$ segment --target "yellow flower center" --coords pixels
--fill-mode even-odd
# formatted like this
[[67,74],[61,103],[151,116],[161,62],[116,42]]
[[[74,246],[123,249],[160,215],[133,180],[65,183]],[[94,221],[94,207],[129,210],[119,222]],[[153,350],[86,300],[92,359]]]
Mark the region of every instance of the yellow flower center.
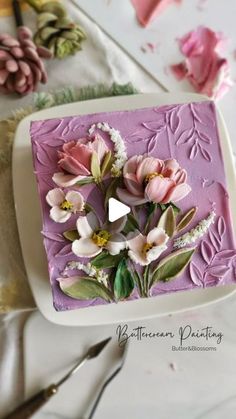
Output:
[[147,252],[153,248],[154,244],[150,243],[146,243],[143,247],[142,250],[142,252],[145,256]]
[[93,241],[97,246],[102,247],[106,245],[111,235],[107,230],[101,230],[97,232],[95,232],[93,233],[92,238]]
[[147,183],[154,178],[158,176],[162,178],[164,177],[163,175],[158,173],[159,172],[155,172],[151,173],[147,175],[146,175],[145,179],[145,183]]
[[73,207],[73,204],[67,200],[64,200],[60,205],[60,209],[67,211],[71,211]]

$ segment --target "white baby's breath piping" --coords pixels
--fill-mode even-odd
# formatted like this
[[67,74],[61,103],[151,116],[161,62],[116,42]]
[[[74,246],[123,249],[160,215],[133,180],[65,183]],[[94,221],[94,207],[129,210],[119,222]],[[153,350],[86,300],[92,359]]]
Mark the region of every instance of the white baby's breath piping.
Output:
[[64,274],[69,270],[80,270],[87,274],[90,277],[95,279],[100,283],[101,283],[107,287],[108,287],[108,275],[104,270],[93,267],[91,263],[84,264],[80,262],[75,261],[72,261],[68,262],[64,270]]
[[174,247],[177,248],[181,248],[185,247],[185,246],[193,243],[203,236],[208,230],[211,224],[214,223],[215,218],[216,214],[214,210],[212,210],[209,214],[207,218],[203,219],[199,222],[195,228],[191,229],[191,230],[175,240],[174,243]]
[[115,160],[112,166],[111,171],[113,177],[118,177],[121,175],[122,169],[124,165],[127,160],[127,156],[126,149],[124,142],[121,136],[119,131],[111,127],[110,127],[108,123],[104,122],[103,123],[99,122],[100,123],[94,124],[92,125],[88,131],[91,136],[94,132],[96,128],[97,128],[109,134],[110,138],[114,145],[114,149],[115,153],[114,154]]

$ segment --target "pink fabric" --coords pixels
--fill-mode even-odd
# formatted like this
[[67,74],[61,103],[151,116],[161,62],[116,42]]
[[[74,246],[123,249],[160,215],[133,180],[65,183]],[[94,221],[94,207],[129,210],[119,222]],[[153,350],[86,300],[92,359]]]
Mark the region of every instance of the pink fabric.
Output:
[[221,33],[217,33],[206,27],[198,27],[198,28],[182,37],[179,41],[180,50],[186,57],[185,61],[170,67],[178,80],[181,80],[185,78],[192,84],[196,92],[204,94],[215,99],[222,97],[228,90],[232,83],[229,74],[229,64],[227,59],[221,57],[220,52],[222,48],[224,39]]

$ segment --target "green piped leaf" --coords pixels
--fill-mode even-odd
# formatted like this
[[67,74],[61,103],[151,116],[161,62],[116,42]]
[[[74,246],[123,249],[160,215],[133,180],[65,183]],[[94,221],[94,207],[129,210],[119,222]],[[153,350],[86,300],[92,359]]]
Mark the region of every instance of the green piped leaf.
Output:
[[89,177],[85,177],[85,178],[80,180],[76,182],[76,185],[81,186],[82,186],[93,183],[94,182],[94,178],[91,176],[87,176]]
[[109,199],[112,197],[116,197],[116,190],[120,182],[120,178],[114,178],[110,183],[106,190],[106,193],[104,203],[105,207],[107,207]]
[[188,264],[196,248],[186,248],[174,252],[169,255],[161,261],[153,273],[151,281],[151,286],[155,284],[156,282],[161,281],[166,282],[172,279],[177,277],[181,274]]
[[170,204],[172,207],[175,215],[177,215],[181,212],[180,208],[175,205],[175,204],[171,202]]
[[95,180],[98,181],[101,179],[100,161],[99,160],[98,155],[95,151],[92,153],[91,162],[91,172]]
[[197,211],[197,207],[193,207],[186,213],[177,225],[176,230],[177,234],[178,233],[185,229],[190,223],[193,219]]
[[127,216],[127,221],[123,230],[124,233],[127,234],[130,232],[134,231],[138,229],[139,229],[139,225],[135,217],[130,213]]
[[91,262],[92,265],[98,269],[101,269],[117,267],[119,263],[124,256],[125,255],[121,252],[120,254],[116,255],[111,255],[107,252],[102,252],[94,258]]
[[114,292],[115,298],[117,301],[122,300],[129,297],[131,294],[134,288],[134,281],[132,276],[129,270],[128,271],[127,263],[125,258],[123,258],[118,265],[114,281]]
[[103,161],[101,169],[101,175],[102,177],[106,175],[106,174],[110,172],[111,168],[113,163],[112,152],[109,150],[106,154]]
[[65,231],[63,234],[64,237],[68,240],[72,242],[80,238],[79,234],[77,230],[67,230],[69,231]]
[[171,237],[173,236],[176,226],[176,223],[174,211],[172,207],[173,206],[169,206],[162,214],[160,218],[157,226],[163,228],[168,236]]
[[88,277],[80,277],[76,282],[70,285],[66,285],[66,281],[60,282],[60,287],[63,293],[67,295],[72,298],[82,300],[90,300],[96,298],[101,298],[109,302],[113,301],[112,295],[109,289],[102,284],[95,280]]

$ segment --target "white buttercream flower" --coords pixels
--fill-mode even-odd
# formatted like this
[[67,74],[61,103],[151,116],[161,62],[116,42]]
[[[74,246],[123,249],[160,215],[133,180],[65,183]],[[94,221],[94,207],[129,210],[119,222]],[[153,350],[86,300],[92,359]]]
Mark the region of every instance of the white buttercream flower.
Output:
[[131,260],[136,263],[142,266],[149,265],[153,261],[157,259],[167,248],[166,244],[169,238],[169,237],[165,232],[163,228],[156,227],[149,232],[147,236],[142,235],[141,233],[137,234],[137,231],[128,234],[127,239],[127,245],[129,249],[128,254]]
[[74,191],[70,191],[65,194],[60,188],[54,188],[47,193],[46,198],[47,203],[52,207],[50,211],[50,218],[54,221],[59,223],[63,223],[67,221],[71,216],[71,215],[81,211],[84,209],[84,200],[82,195],[78,192]]
[[124,236],[119,232],[123,229],[126,222],[126,216],[120,219],[113,223],[110,223],[102,227],[101,227],[99,222],[96,216],[93,212],[89,212],[86,216],[80,216],[76,223],[78,232],[80,236],[80,239],[76,240],[72,243],[72,250],[75,255],[79,257],[91,258],[101,253],[104,248],[112,255],[120,254],[120,251],[126,248],[126,241]]
[[215,218],[216,214],[214,210],[209,213],[209,214],[207,218],[200,221],[195,228],[191,229],[191,230],[175,240],[174,243],[174,247],[177,248],[182,248],[186,246],[187,245],[192,244],[204,235],[208,230],[212,223],[214,223]]

